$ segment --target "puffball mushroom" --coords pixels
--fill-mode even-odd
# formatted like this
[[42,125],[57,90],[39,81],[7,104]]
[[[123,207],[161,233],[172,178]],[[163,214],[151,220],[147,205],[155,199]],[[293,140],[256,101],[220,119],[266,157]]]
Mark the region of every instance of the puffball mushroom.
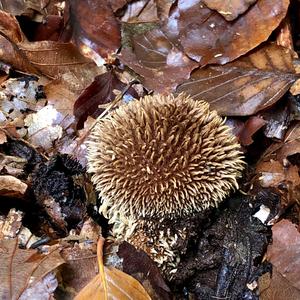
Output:
[[216,207],[233,189],[238,187],[237,180],[243,168],[242,154],[238,143],[230,128],[224,124],[224,120],[214,111],[209,111],[209,104],[204,101],[196,101],[184,94],[176,96],[170,95],[166,96],[160,95],[146,96],[139,100],[135,100],[118,108],[99,121],[92,131],[88,147],[88,171],[93,173],[92,180],[102,199],[101,212],[113,222],[118,222],[129,226],[139,220],[172,219],[180,217],[186,217],[211,207]]

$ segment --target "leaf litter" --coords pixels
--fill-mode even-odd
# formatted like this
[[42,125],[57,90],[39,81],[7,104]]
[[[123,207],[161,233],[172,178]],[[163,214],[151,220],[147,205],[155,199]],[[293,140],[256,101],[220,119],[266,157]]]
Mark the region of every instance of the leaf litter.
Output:
[[[208,299],[226,297],[233,299],[299,299],[297,264],[299,257],[297,250],[300,186],[299,169],[300,147],[299,140],[300,100],[298,84],[299,22],[295,17],[300,5],[291,0],[291,10],[287,0],[235,1],[201,0],[187,1],[143,1],[109,0],[100,2],[95,0],[10,2],[2,0],[0,4],[0,83],[0,241],[1,279],[0,296],[15,299],[69,298],[138,299]],[[125,242],[110,240],[111,225],[97,212],[100,202],[86,172],[86,149],[85,140],[100,115],[149,93],[182,93],[190,94],[195,100],[205,100],[224,117],[241,144],[248,167],[241,180],[239,191],[229,197],[219,208],[198,215],[191,219],[172,221],[174,231],[179,225],[188,230],[186,243],[177,242],[181,253],[178,265],[171,277],[167,279],[146,253]],[[109,238],[103,247],[102,235]]]

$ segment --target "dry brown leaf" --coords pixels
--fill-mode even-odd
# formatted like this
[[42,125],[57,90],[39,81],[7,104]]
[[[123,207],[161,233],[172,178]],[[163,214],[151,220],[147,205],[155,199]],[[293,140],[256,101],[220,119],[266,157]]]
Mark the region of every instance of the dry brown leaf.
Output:
[[13,15],[21,15],[33,10],[37,11],[41,11],[42,7],[42,4],[40,0],[29,0],[31,1],[25,0],[13,0],[15,1],[7,0],[0,0],[0,9],[8,12]]
[[1,127],[0,129],[0,145],[6,142],[7,142],[7,137],[4,131],[1,130]]
[[207,0],[203,0],[203,1],[210,9],[217,10],[227,21],[231,21],[235,19],[240,15],[244,13],[251,5],[257,1],[258,0]]
[[57,79],[59,80],[54,80],[44,86],[44,91],[46,95],[48,105],[52,105],[56,110],[64,115],[68,115],[72,116],[73,114],[73,108],[75,101],[78,96],[73,92],[63,83],[61,79]]
[[272,237],[273,241],[271,245],[268,246],[266,257],[283,277],[296,289],[300,290],[300,271],[299,273],[300,265],[300,234],[295,224],[292,223],[288,220],[284,219],[277,223],[272,227]]
[[196,63],[192,61],[170,42],[160,29],[154,29],[142,35],[134,36],[132,40],[133,44],[133,52],[128,48],[122,49],[120,59],[123,63],[132,69],[142,77],[143,84],[149,89],[162,93],[168,93],[174,90],[178,85],[189,77],[192,70],[196,67]]
[[253,143],[253,141],[252,136],[261,128],[266,124],[265,120],[259,117],[255,116],[251,116],[243,125],[242,129],[240,131],[237,136],[240,142],[243,146],[247,146]]
[[177,89],[177,93],[185,92],[198,100],[205,100],[210,103],[212,109],[217,110],[221,115],[240,116],[250,115],[255,113],[270,106],[282,97],[296,79],[292,62],[292,57],[288,50],[274,44],[269,44],[231,63],[221,66],[213,66],[199,69],[192,73],[191,78],[182,84]]
[[15,17],[12,17],[10,14],[0,11],[0,40],[0,60],[24,72],[47,76],[51,78],[55,78],[62,74],[69,72],[73,72],[76,82],[84,81],[86,74],[93,72],[93,78],[97,73],[98,69],[94,63],[89,59],[83,56],[73,44],[69,43],[63,43],[50,41],[30,42],[26,41],[24,36]]
[[106,57],[117,51],[121,44],[121,39],[120,26],[113,13],[113,11],[108,1],[104,1],[92,0],[88,1],[82,0],[74,0],[70,2],[70,24],[73,28],[73,38],[75,42],[82,50],[91,49],[101,56]]
[[151,22],[158,22],[159,20],[157,14],[157,9],[156,2],[153,0],[139,0],[128,4],[125,12],[122,18],[121,19],[122,22],[132,23]]
[[111,268],[103,266],[103,254],[102,252],[104,240],[100,238],[98,242],[98,246],[97,251],[99,270],[99,274],[94,277],[87,286],[85,286],[75,298],[75,300],[97,300],[101,299],[108,300],[112,299],[133,300],[151,300],[151,299],[141,284],[137,280],[123,272],[115,268]]
[[22,226],[22,222],[23,214],[21,211],[16,211],[15,209],[11,209],[7,215],[3,220],[0,225],[0,240],[4,238],[15,238],[20,230]]
[[9,213],[5,216],[0,216],[0,240],[3,239],[10,239],[18,237],[19,245],[28,249],[33,243],[37,242],[40,238],[37,237],[30,232],[30,230],[22,225],[23,213],[23,212],[17,210],[13,208],[14,209],[10,209]]
[[25,165],[27,162],[27,160],[23,158],[15,156],[3,155],[5,154],[0,153],[0,172],[4,172],[8,175],[17,176],[21,174]]
[[279,143],[274,143],[267,149],[265,154],[264,155],[264,160],[269,159],[275,159],[282,163],[287,157],[295,154],[300,153],[300,142],[299,138],[300,134],[300,124],[299,122],[291,126],[286,134],[284,139],[283,142]]
[[288,183],[292,184],[292,187],[300,186],[300,179],[297,166],[291,166],[285,167],[278,161],[271,160],[267,162],[262,162],[258,164],[256,168],[256,172],[260,174],[259,179],[262,187],[278,187],[282,183]]
[[185,52],[189,57],[197,61],[202,66],[209,64],[224,64],[235,59],[253,49],[264,41],[266,41],[272,32],[280,23],[285,16],[289,5],[289,0],[280,0],[276,1],[270,0],[261,0],[249,8],[248,11],[233,22],[227,22],[221,15],[205,6],[201,0],[195,0],[188,3],[185,1],[178,1],[178,5],[173,9],[171,13],[164,31],[171,40],[175,43],[179,41]]
[[80,54],[75,46],[70,43],[62,43],[50,41],[32,42],[22,42],[16,45],[11,44],[8,40],[0,36],[0,46],[3,50],[0,54],[0,59],[5,62],[12,65],[15,68],[25,72],[33,73],[39,75],[43,74],[44,75],[51,78],[56,78],[60,75],[67,72],[74,72],[78,77],[82,76],[82,69],[89,68],[95,68],[94,63]]
[[60,256],[58,247],[54,249],[48,254],[39,254],[36,250],[28,249],[18,249],[18,239],[13,239],[11,240],[0,240],[0,249],[1,253],[0,260],[0,299],[18,299],[27,288],[42,280],[43,277],[65,262]]
[[300,299],[300,290],[291,285],[289,281],[283,276],[278,272],[277,268],[273,266],[272,271],[272,278],[266,278],[269,273],[262,275],[259,279],[259,288],[260,292],[259,299],[262,300],[296,300]]
[[18,179],[17,178],[10,175],[1,175],[0,178],[0,194],[1,196],[14,197],[22,197],[26,191],[27,189],[27,184]]
[[18,300],[32,300],[49,299],[54,299],[54,294],[53,294],[56,289],[58,285],[58,281],[53,273],[49,273],[38,282],[34,283],[36,284],[31,284],[22,294],[19,298]]
[[23,41],[24,37],[18,22],[17,22],[16,18],[7,13],[2,10],[0,10],[0,32],[2,33],[13,42],[16,43]]

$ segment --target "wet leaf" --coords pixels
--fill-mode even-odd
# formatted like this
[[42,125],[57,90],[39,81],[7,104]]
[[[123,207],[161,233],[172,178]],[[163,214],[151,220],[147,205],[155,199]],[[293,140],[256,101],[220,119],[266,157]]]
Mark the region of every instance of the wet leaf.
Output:
[[217,10],[227,21],[231,21],[235,19],[240,15],[244,13],[251,5],[257,1],[258,0],[228,0],[224,1],[220,0],[203,0],[203,1],[210,9]]
[[291,85],[296,79],[290,53],[283,48],[274,44],[269,44],[231,63],[221,66],[212,66],[197,70],[193,72],[190,79],[182,84],[177,89],[177,93],[185,92],[197,100],[205,100],[210,103],[212,109],[217,110],[221,115],[240,116],[251,115],[272,105],[284,95]]
[[90,48],[101,56],[106,57],[116,52],[120,45],[121,39],[120,26],[113,13],[108,1],[88,0],[90,1],[82,0],[74,0],[70,2],[70,23],[73,28],[73,39],[78,46],[83,46]]
[[261,0],[252,6],[248,11],[233,22],[228,22],[219,14],[203,5],[202,0],[192,0],[187,5],[186,1],[178,1],[177,7],[173,9],[164,31],[173,41],[180,41],[185,53],[191,58],[199,62],[201,66],[214,63],[223,64],[233,60],[246,53],[268,39],[273,30],[277,27],[285,16],[289,5],[289,0],[279,0],[274,2],[273,0]]
[[300,290],[300,275],[299,271],[300,267],[300,234],[295,224],[292,223],[288,220],[284,219],[277,223],[272,227],[272,237],[273,241],[271,245],[268,246],[267,254],[267,258],[282,276],[288,280],[290,284],[297,289]]
[[132,40],[133,46],[133,52],[128,47],[121,50],[120,60],[142,77],[142,81],[145,86],[146,87],[160,93],[167,93],[173,91],[178,84],[189,78],[191,71],[196,67],[196,63],[192,61],[170,42],[160,29],[154,29],[142,35],[134,36]]
[[0,249],[1,253],[0,260],[0,278],[1,282],[0,289],[0,299],[18,299],[27,288],[38,282],[46,275],[65,262],[64,261],[59,254],[59,249],[54,249],[48,254],[39,254],[36,250],[28,249],[18,249],[18,239],[14,239],[10,240],[0,240]]

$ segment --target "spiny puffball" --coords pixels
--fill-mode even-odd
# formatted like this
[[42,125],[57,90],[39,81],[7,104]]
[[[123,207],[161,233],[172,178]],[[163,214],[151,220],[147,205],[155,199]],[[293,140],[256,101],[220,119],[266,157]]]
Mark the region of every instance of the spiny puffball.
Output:
[[231,190],[238,187],[237,180],[240,175],[244,165],[239,145],[230,128],[224,124],[224,120],[214,111],[209,111],[209,104],[204,101],[196,101],[184,94],[176,96],[171,95],[167,96],[162,95],[146,96],[139,100],[135,100],[126,105],[121,106],[99,121],[93,130],[88,145],[88,171],[93,173],[92,180],[102,199],[101,211],[111,220],[121,217],[137,219],[141,218],[160,219],[187,216],[210,207],[215,207],[229,194]]

